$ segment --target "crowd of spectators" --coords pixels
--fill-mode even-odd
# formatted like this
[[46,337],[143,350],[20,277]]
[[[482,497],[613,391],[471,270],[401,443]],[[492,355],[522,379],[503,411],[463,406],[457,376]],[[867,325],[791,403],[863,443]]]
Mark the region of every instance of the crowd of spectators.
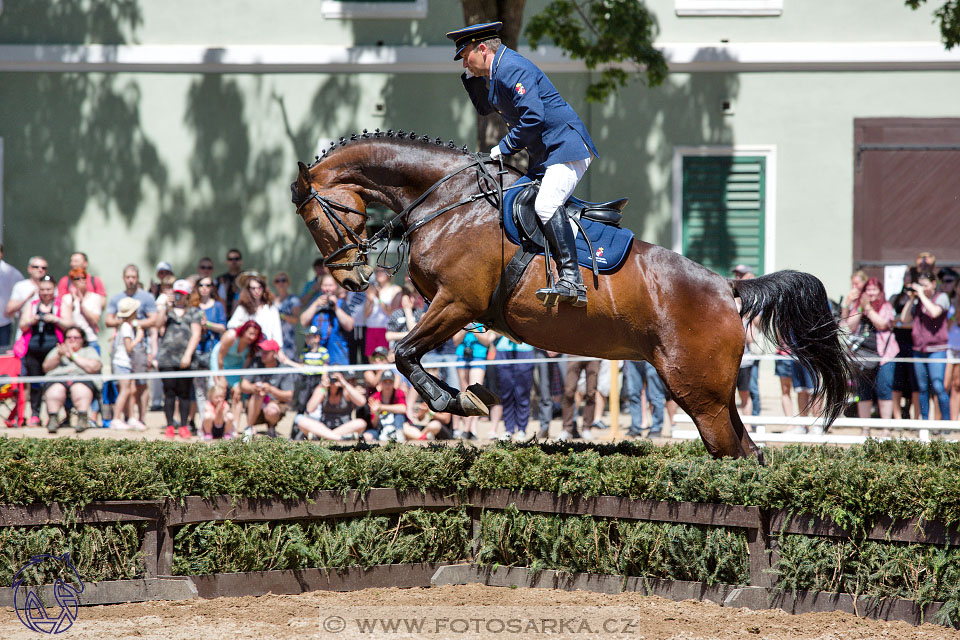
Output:
[[[69,422],[79,431],[102,424],[116,430],[145,431],[148,411],[162,407],[165,437],[215,439],[254,435],[257,426],[270,438],[287,415],[293,439],[393,441],[480,437],[479,419],[434,412],[390,365],[395,344],[420,321],[427,304],[410,282],[396,283],[388,271],[377,269],[366,292],[345,292],[317,259],[311,277],[295,295],[290,274],[282,270],[271,277],[244,267],[241,251],[232,248],[225,256],[226,270],[216,277],[212,258],[200,258],[193,273],[177,274],[169,263],[161,261],[147,278],[131,263],[122,270],[123,290],[108,297],[101,278],[90,273],[86,255],[74,252],[59,282],[49,275],[49,261],[38,255],[28,260],[28,277],[3,260],[0,246],[0,302],[5,309],[0,326],[0,345],[12,346],[25,375],[50,376],[50,383],[30,386],[27,426],[45,425],[52,434]],[[956,271],[936,268],[934,256],[924,253],[908,271],[902,291],[887,297],[881,281],[858,271],[851,279],[851,289],[838,305],[838,319],[859,362],[854,399],[858,416],[956,418],[960,407],[960,367],[940,362],[948,356],[960,356]],[[544,364],[535,359],[559,356],[470,325],[422,359],[429,372],[457,389],[482,384],[502,398],[491,411],[489,436],[504,439],[547,438],[550,420],[561,417],[560,438],[596,438],[609,392],[609,362],[568,359]],[[655,369],[646,362],[625,362],[623,408],[632,415],[630,436],[657,437],[676,408]],[[782,413],[806,415],[820,409],[812,404],[813,377],[780,345],[774,374],[780,379]],[[745,325],[746,345],[737,385],[741,413],[761,415],[755,326]],[[133,377],[105,384],[71,379],[108,371]],[[733,272],[735,278],[755,277],[749,265],[738,265]],[[356,364],[378,366],[346,372],[325,368]],[[892,362],[898,355],[919,358],[915,363]],[[158,399],[151,403],[150,382],[158,383]],[[527,430],[532,419],[540,423],[537,432]]]

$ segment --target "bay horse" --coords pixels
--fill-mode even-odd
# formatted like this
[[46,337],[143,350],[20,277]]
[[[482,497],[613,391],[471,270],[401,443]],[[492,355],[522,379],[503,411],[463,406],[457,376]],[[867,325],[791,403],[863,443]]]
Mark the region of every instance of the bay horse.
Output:
[[[709,453],[715,457],[763,456],[740,422],[736,405],[736,380],[745,342],[744,322],[758,318],[759,330],[776,343],[790,347],[795,359],[816,374],[815,399],[825,399],[824,414],[829,423],[841,413],[851,369],[822,283],[813,275],[784,270],[749,280],[731,281],[670,250],[635,239],[620,270],[593,280],[587,270],[588,303],[584,308],[567,305],[544,307],[534,294],[547,278],[542,260],[532,261],[506,305],[505,316],[511,332],[529,344],[551,351],[618,360],[650,361],[679,406],[691,416]],[[336,142],[309,166],[300,163],[291,198],[336,280],[349,291],[364,291],[372,271],[366,254],[398,227],[404,229],[411,281],[430,303],[426,313],[395,347],[396,366],[434,410],[463,415],[485,415],[497,398],[477,384],[464,392],[452,388],[422,369],[420,358],[478,318],[485,317],[504,268],[516,248],[502,232],[498,198],[522,173],[489,157],[401,131],[369,132]],[[380,203],[398,214],[376,236],[366,237],[367,204]]]

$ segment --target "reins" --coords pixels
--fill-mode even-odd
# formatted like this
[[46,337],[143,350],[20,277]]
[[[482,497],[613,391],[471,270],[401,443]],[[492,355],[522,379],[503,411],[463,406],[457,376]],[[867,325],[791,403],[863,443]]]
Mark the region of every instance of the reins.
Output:
[[[406,227],[400,239],[397,262],[390,266],[383,262],[389,246],[389,241],[377,256],[376,266],[395,274],[407,256],[410,237],[413,233],[440,216],[461,206],[475,202],[482,198],[498,210],[502,207],[504,191],[515,187],[503,187],[502,177],[506,172],[501,158],[499,162],[499,169],[495,177],[485,165],[493,160],[486,153],[473,153],[474,161],[449,173],[436,182],[401,211],[385,223],[381,229],[368,239],[361,238],[342,219],[336,209],[359,215],[365,219],[369,219],[369,214],[322,196],[311,186],[310,192],[297,208],[295,213],[299,214],[302,207],[312,200],[316,200],[337,234],[340,247],[324,259],[324,265],[330,268],[350,268],[367,265],[367,255],[372,250],[376,250],[381,241],[389,239],[395,228]],[[408,217],[441,186],[455,176],[472,168],[477,168],[477,185],[479,192],[431,213],[407,227]],[[334,262],[335,258],[352,249],[357,249],[357,260],[353,262]],[[341,226],[346,234],[341,231]]]

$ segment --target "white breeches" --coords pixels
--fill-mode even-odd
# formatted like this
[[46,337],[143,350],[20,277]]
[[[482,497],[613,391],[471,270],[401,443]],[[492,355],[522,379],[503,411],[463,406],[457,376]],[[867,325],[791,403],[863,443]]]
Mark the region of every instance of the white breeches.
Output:
[[541,186],[535,201],[535,211],[542,222],[546,223],[554,214],[570,197],[592,161],[592,156],[585,159],[552,165],[548,166],[541,180]]

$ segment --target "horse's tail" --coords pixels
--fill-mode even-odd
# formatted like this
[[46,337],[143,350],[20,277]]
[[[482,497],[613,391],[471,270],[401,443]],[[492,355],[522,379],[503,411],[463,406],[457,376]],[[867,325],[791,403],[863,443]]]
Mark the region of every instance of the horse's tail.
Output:
[[759,329],[769,339],[790,349],[797,360],[814,373],[815,384],[813,399],[824,399],[824,417],[829,425],[841,414],[844,408],[848,382],[852,377],[851,363],[847,352],[841,340],[837,323],[831,311],[829,300],[822,282],[813,275],[786,269],[753,279],[731,281],[732,290],[741,300],[741,316],[751,321],[759,316]]

